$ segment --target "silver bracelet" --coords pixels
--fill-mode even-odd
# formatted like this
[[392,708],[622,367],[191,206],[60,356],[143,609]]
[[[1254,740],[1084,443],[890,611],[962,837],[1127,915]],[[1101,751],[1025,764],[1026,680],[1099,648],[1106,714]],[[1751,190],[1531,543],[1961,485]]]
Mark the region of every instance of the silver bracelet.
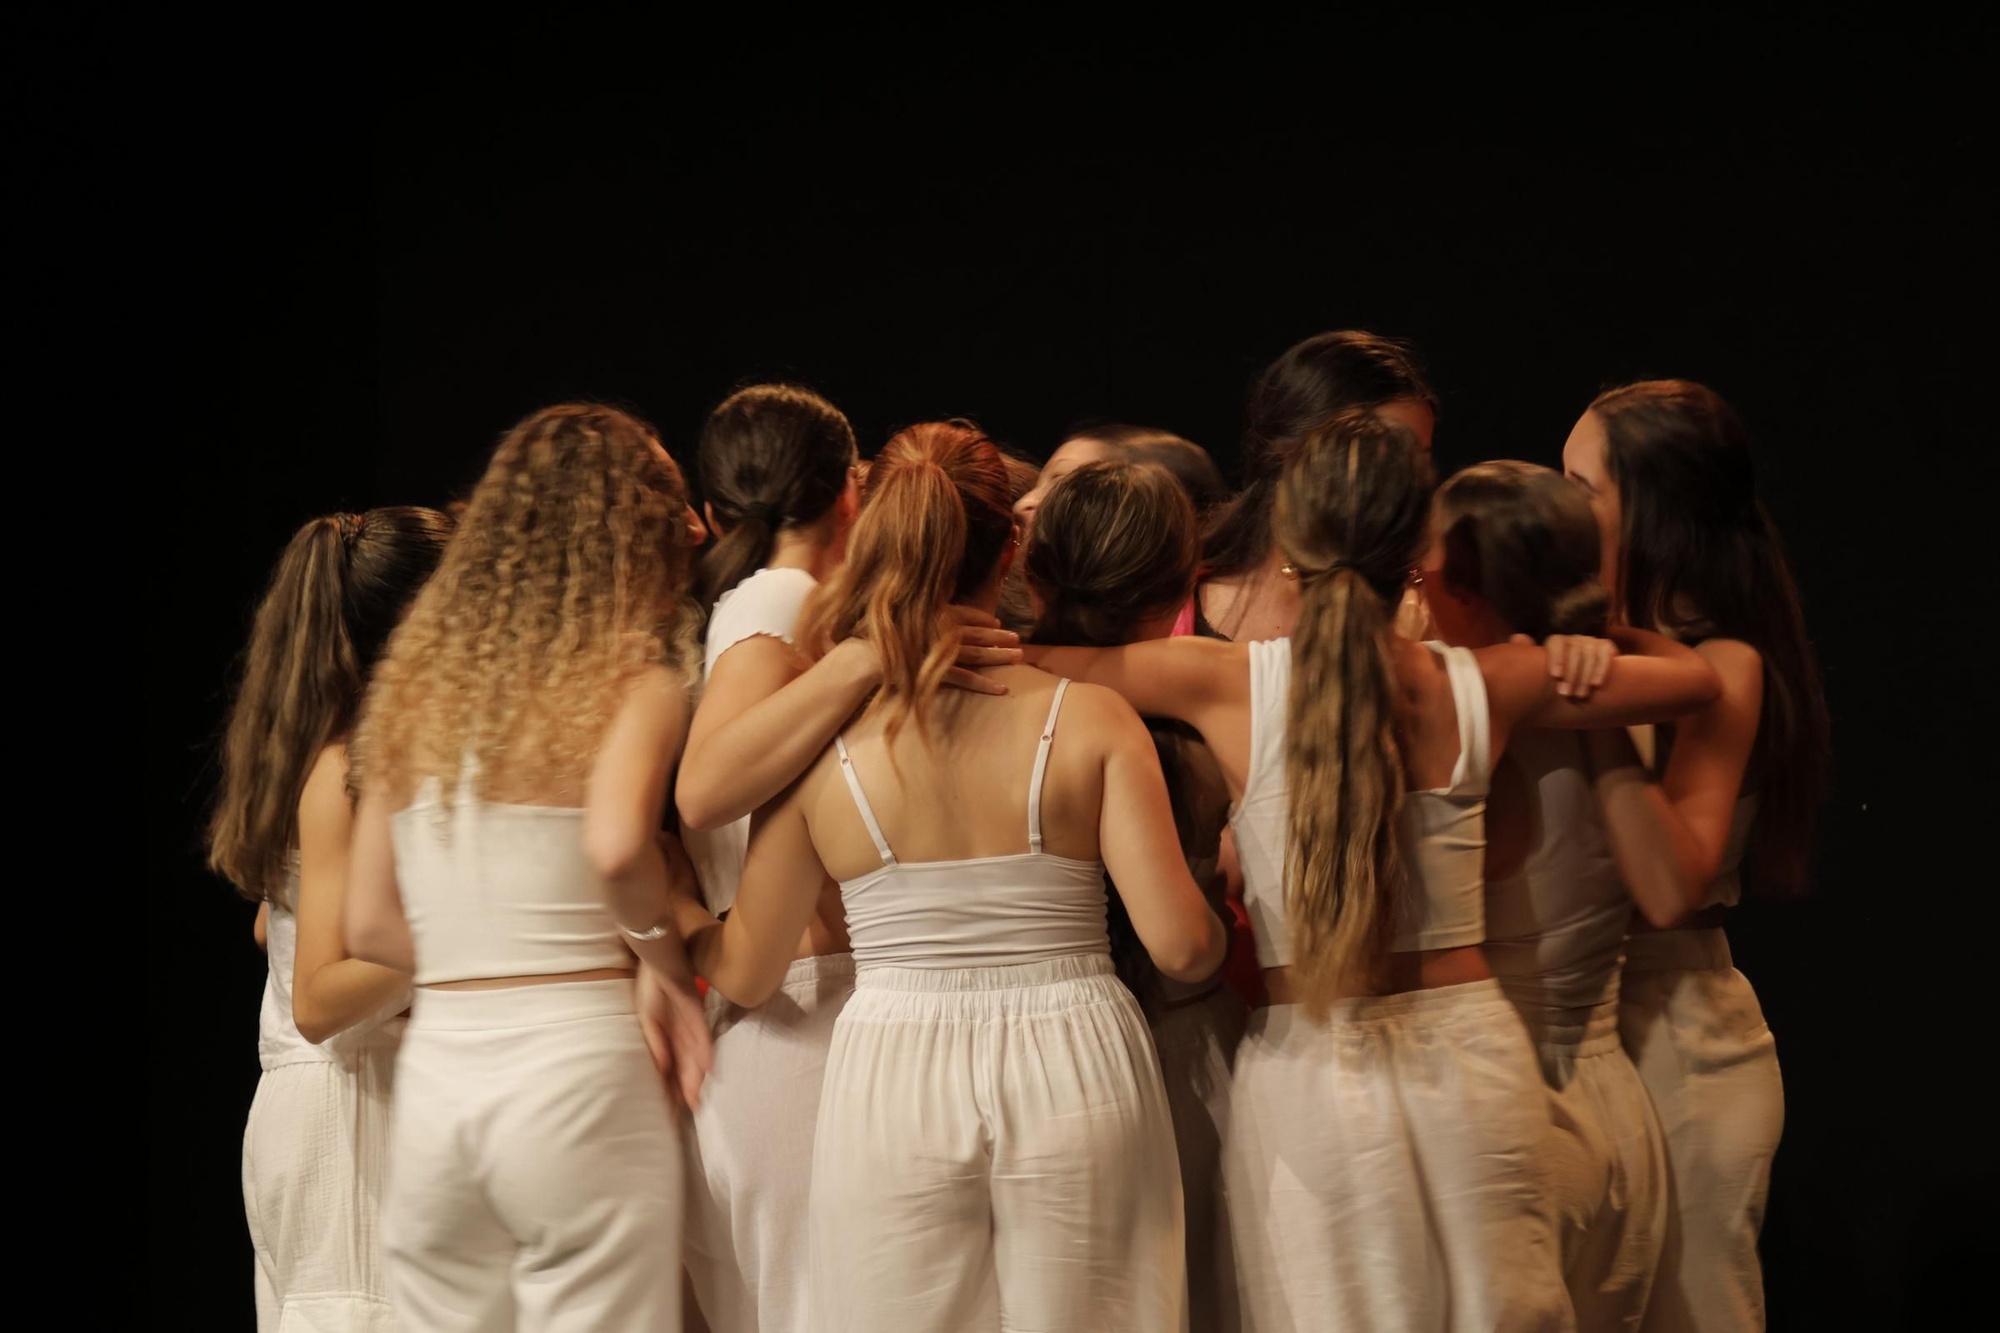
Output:
[[632,940],[640,942],[651,942],[665,938],[669,933],[669,927],[664,920],[643,931],[637,931],[619,924],[620,931]]

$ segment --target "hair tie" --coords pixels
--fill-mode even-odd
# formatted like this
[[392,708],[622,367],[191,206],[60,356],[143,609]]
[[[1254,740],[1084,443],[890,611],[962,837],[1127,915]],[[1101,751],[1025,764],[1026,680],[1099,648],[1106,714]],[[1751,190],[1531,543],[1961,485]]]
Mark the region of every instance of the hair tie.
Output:
[[743,521],[757,521],[774,530],[782,526],[785,515],[783,506],[769,500],[761,500],[743,506],[740,512]]

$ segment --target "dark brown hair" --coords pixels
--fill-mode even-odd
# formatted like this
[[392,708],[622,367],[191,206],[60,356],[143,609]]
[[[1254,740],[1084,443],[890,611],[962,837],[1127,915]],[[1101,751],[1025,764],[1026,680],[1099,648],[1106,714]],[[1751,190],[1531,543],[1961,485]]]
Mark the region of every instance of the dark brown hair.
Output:
[[1757,648],[1764,665],[1763,702],[1750,778],[1761,798],[1746,865],[1752,886],[1779,893],[1802,892],[1809,876],[1812,821],[1827,789],[1830,766],[1829,719],[1817,665],[1781,535],[1759,496],[1749,433],[1725,399],[1704,385],[1678,379],[1638,382],[1600,395],[1590,406],[1607,433],[1607,469],[1619,492],[1623,526],[1619,602],[1634,625],[1657,626],[1684,640],[1734,638]]
[[1410,431],[1360,411],[1337,418],[1302,441],[1280,477],[1274,510],[1274,537],[1299,574],[1300,614],[1291,642],[1292,670],[1285,746],[1289,836],[1286,861],[1286,906],[1303,1003],[1320,1015],[1331,1001],[1371,981],[1391,936],[1406,881],[1396,827],[1407,784],[1395,716],[1396,680],[1390,649],[1395,611],[1405,581],[1426,540],[1433,479],[1429,460]]
[[705,608],[769,560],[780,529],[813,522],[826,514],[844,491],[857,456],[855,436],[847,419],[833,404],[811,390],[788,384],[757,384],[736,391],[711,412],[700,434],[698,464],[701,489],[721,532],[700,563],[698,597]]
[[883,685],[872,706],[888,709],[885,733],[892,738],[904,719],[915,713],[923,730],[922,705],[937,691],[956,654],[946,608],[978,591],[993,574],[1013,533],[1008,472],[999,449],[971,422],[956,420],[918,424],[895,434],[869,466],[861,513],[848,539],[848,557],[839,570],[811,596],[801,614],[799,641],[817,655],[851,635],[874,643],[883,661]]
[[1438,398],[1425,380],[1412,347],[1371,333],[1348,330],[1323,333],[1294,345],[1267,368],[1251,389],[1243,447],[1243,488],[1234,501],[1212,518],[1204,545],[1204,560],[1211,574],[1228,575],[1246,573],[1267,558],[1271,548],[1271,514],[1279,476],[1304,441],[1338,415],[1356,409],[1371,409],[1400,400],[1416,400],[1438,411]]
[[1023,561],[1027,578],[1042,606],[1034,634],[1035,642],[1079,645],[1121,642],[1136,626],[1179,608],[1192,589],[1199,542],[1192,503],[1172,475],[1155,465],[1101,461],[1080,467],[1056,480],[1039,509]]
[[297,530],[281,554],[267,591],[257,609],[222,747],[222,785],[208,825],[208,863],[248,897],[284,905],[283,892],[297,840],[298,803],[320,750],[352,729],[373,665],[407,606],[438,565],[453,527],[445,515],[426,508],[394,507],[315,518]]
[[1436,492],[1433,521],[1444,536],[1444,580],[1454,588],[1480,597],[1512,631],[1541,641],[1554,634],[1602,636],[1609,622],[1610,598],[1598,578],[1603,546],[1590,505],[1574,483],[1548,468],[1511,459],[1476,464],[1455,474]]
[[1155,464],[1165,469],[1183,488],[1200,519],[1230,498],[1229,489],[1211,455],[1198,444],[1162,429],[1117,422],[1086,422],[1069,430],[1064,440],[1090,439],[1114,449],[1124,461]]

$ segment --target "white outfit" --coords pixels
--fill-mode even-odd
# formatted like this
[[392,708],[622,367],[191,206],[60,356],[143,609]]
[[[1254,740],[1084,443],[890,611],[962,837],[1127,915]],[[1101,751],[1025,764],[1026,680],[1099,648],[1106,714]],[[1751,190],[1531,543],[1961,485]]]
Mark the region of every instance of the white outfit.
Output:
[[[1573,1329],[1541,1154],[1550,1136],[1541,1075],[1521,1021],[1494,980],[1335,1003],[1326,1023],[1316,1023],[1296,1004],[1256,1010],[1237,1059],[1224,1170],[1245,1328],[1264,1333],[1325,1329],[1520,1333]],[[1484,681],[1470,652],[1431,645],[1444,658],[1457,711],[1461,754],[1449,787],[1408,793],[1398,831],[1411,880],[1395,933],[1396,949],[1449,947],[1483,940],[1484,806],[1492,762]],[[1289,639],[1250,644],[1252,729],[1249,777],[1233,823],[1261,963],[1288,966],[1292,955],[1284,914],[1285,742],[1292,665]]]
[[[1661,1333],[1727,1333],[1765,1328],[1762,1274],[1757,1250],[1772,1165],[1784,1124],[1783,1086],[1773,1038],[1749,981],[1735,967],[1722,929],[1639,932],[1628,940],[1618,1022],[1623,1044],[1644,1080],[1665,1133],[1677,1224],[1662,1260],[1644,1328]],[[1720,874],[1703,905],[1734,904],[1743,852],[1755,811],[1754,796],[1739,801]]]
[[[757,1009],[743,1009],[711,989],[706,1000],[715,1043],[713,1071],[704,1085],[701,1106],[686,1122],[688,1179],[685,1262],[700,1308],[713,1333],[806,1333],[815,1326],[808,1302],[808,1201],[820,1090],[835,1021],[853,989],[853,957],[841,954],[794,961],[778,993]],[[803,603],[818,584],[803,570],[761,569],[716,601],[705,643],[704,679],[728,649],[750,637],[765,636],[790,644]],[[734,904],[748,843],[750,820],[748,816],[715,831],[686,831],[685,841],[710,910],[720,915]]]
[[[291,990],[296,954],[296,920],[291,910],[272,902],[267,919],[268,973],[259,1020],[260,1079],[244,1135],[242,1178],[246,1212],[256,1263],[255,1277],[259,1333],[346,1330],[387,1333],[396,1327],[385,1272],[378,1218],[387,1146],[390,1089],[407,995],[399,996],[374,1016],[316,1046],[302,1038],[293,1021]],[[296,871],[287,889],[287,901],[296,901]]]
[[[419,988],[398,1068],[385,1237],[393,1299],[406,1326],[432,1333],[680,1327],[681,1282],[670,1256],[679,1252],[683,1190],[681,1147],[665,1093],[638,1028],[630,979],[460,991]],[[434,782],[414,806],[391,817],[399,883],[414,942],[419,983],[482,977],[545,975],[632,964],[582,850],[580,809],[480,803],[465,792],[449,806],[438,805]]]
[[1641,1325],[1668,1230],[1670,1203],[1664,1139],[1647,1090],[1618,1040],[1618,992],[1624,940],[1634,906],[1618,875],[1587,771],[1583,737],[1570,731],[1523,729],[1512,738],[1502,769],[1525,784],[1522,815],[1533,836],[1518,871],[1486,885],[1488,964],[1520,1014],[1541,1059],[1555,1137],[1549,1153],[1551,1192],[1560,1223],[1565,1275],[1580,1329],[1637,1330]]
[[1042,734],[1027,801],[1028,853],[913,865],[896,861],[842,742],[837,740],[844,774],[884,866],[841,885],[857,966],[857,990],[837,1022],[820,1108],[811,1203],[813,1308],[820,1330],[1104,1329],[1177,1331],[1186,1326],[1182,1206],[1169,1110],[1145,1022],[1109,961],[1102,865],[1043,852],[1039,797],[1065,681]]

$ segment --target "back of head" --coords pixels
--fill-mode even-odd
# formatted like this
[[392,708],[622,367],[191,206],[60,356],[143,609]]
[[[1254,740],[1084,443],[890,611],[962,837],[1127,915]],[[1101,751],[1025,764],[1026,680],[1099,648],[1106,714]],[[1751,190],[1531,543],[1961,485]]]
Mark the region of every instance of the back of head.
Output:
[[861,636],[874,643],[883,661],[883,686],[874,704],[887,710],[886,730],[891,737],[912,712],[923,728],[922,706],[935,693],[955,655],[947,608],[984,590],[997,572],[1014,533],[1008,471],[999,449],[973,423],[958,420],[921,423],[893,436],[869,466],[861,512],[848,538],[848,557],[837,573],[816,591],[802,612],[798,638],[813,652],[823,652],[846,637]]
[[538,411],[504,435],[474,492],[446,558],[394,636],[375,678],[354,750],[362,778],[406,799],[424,778],[439,778],[450,793],[469,764],[478,796],[514,800],[516,792],[559,793],[577,798],[605,729],[631,684],[647,665],[664,659],[685,670],[689,636],[687,490],[649,426],[615,407],[573,403]]
[[1131,642],[1145,623],[1176,612],[1191,590],[1198,549],[1194,509],[1184,490],[1166,470],[1146,464],[1107,462],[1084,465],[1058,479],[1043,502],[1024,559],[1027,577],[1042,605],[1033,638],[1040,643],[1104,646]]
[[1112,448],[1125,461],[1154,464],[1165,469],[1181,485],[1200,519],[1229,498],[1228,487],[1212,457],[1201,446],[1178,435],[1157,428],[1113,422],[1093,424],[1070,431],[1069,438],[1094,440]]
[[1395,679],[1390,649],[1395,605],[1426,538],[1432,483],[1429,459],[1411,432],[1361,411],[1341,416],[1301,441],[1277,480],[1273,535],[1295,569],[1300,585],[1300,613],[1294,634],[1286,755],[1289,834],[1286,907],[1302,1000],[1313,1013],[1370,977],[1392,932],[1404,877],[1395,826],[1406,785],[1394,713]]
[[1251,389],[1243,447],[1243,487],[1233,503],[1213,519],[1205,544],[1205,561],[1215,574],[1238,574],[1253,568],[1268,556],[1271,543],[1271,511],[1279,475],[1307,438],[1341,414],[1409,399],[1437,411],[1437,397],[1424,378],[1413,349],[1401,343],[1364,331],[1343,330],[1318,334],[1293,346],[1268,367]]
[[1521,461],[1503,460],[1476,464],[1455,474],[1437,491],[1433,519],[1445,545],[1444,579],[1454,588],[1476,595],[1497,614],[1511,632],[1526,634],[1539,641],[1555,634],[1602,636],[1609,622],[1610,598],[1598,578],[1602,547],[1598,527],[1587,500],[1572,482],[1550,469]]
[[778,531],[813,522],[825,516],[842,494],[858,456],[853,431],[847,419],[833,404],[810,390],[787,384],[758,384],[735,391],[710,413],[699,438],[699,468],[702,492],[722,533],[701,561],[699,599],[705,607],[769,560]]
[[279,896],[297,836],[297,808],[319,749],[352,729],[370,673],[404,610],[437,567],[451,533],[451,521],[435,510],[412,507],[394,507],[316,518],[299,529],[287,544],[257,612],[222,747],[222,784],[208,830],[210,864],[254,900]]
[[1800,599],[1780,534],[1759,496],[1749,433],[1722,396],[1692,381],[1656,380],[1636,383],[1601,394],[1589,408],[1606,430],[1606,466],[1618,490],[1623,526],[1618,593],[1625,616],[1633,625],[1659,626],[1682,639],[1731,638],[1751,644],[1764,659],[1764,698],[1754,762],[1761,803],[1750,851],[1752,884],[1777,891],[1800,891],[1808,878],[1811,821],[1826,789],[1830,759],[1826,705]]

